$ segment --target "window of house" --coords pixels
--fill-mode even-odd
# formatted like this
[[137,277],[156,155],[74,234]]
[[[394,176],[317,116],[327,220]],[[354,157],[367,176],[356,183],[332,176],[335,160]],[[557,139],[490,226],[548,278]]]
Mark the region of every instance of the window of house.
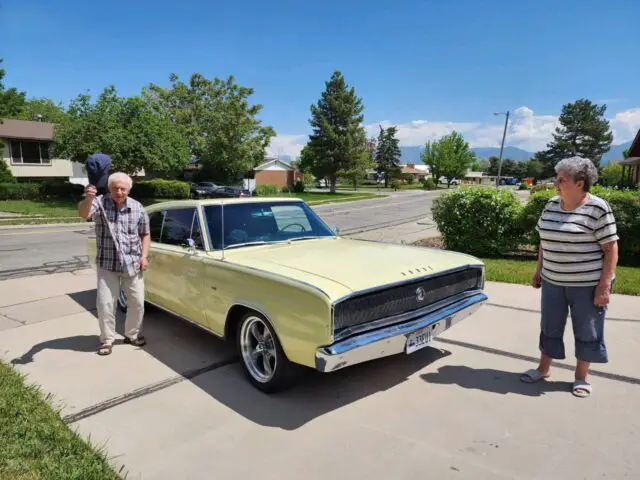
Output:
[[182,209],[173,209],[165,211],[164,221],[161,231],[160,243],[173,245],[184,246],[189,238],[194,240],[196,249],[204,250],[200,224],[196,208],[184,208]]
[[10,142],[11,158],[13,164],[50,164],[51,162],[49,148],[50,150],[50,142],[44,142],[20,140],[15,140]]

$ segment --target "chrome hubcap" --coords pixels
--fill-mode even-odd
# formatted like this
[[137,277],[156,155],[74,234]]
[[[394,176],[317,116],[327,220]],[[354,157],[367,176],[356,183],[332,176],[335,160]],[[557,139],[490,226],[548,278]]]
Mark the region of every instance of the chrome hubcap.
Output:
[[245,364],[253,378],[262,383],[268,382],[273,376],[277,362],[277,356],[274,339],[264,322],[259,317],[251,317],[244,322],[241,329],[240,336],[241,353]]

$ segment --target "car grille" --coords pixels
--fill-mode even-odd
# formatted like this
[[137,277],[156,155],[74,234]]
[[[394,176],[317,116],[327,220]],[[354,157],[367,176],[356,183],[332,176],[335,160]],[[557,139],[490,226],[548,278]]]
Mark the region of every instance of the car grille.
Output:
[[420,309],[437,302],[471,289],[482,288],[483,270],[479,268],[469,268],[464,270],[408,282],[382,290],[349,298],[336,304],[334,308],[334,332],[338,333],[347,328]]

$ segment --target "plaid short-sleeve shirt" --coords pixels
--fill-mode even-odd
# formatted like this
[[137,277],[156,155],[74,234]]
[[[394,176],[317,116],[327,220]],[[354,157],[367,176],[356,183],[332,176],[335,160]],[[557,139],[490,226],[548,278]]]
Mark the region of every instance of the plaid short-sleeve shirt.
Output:
[[[90,217],[95,223],[97,252],[96,257],[96,265],[108,271],[123,273],[129,276],[135,276],[139,270],[139,263],[142,253],[142,236],[149,234],[150,230],[149,223],[149,218],[141,203],[128,197],[123,208],[119,209],[109,194],[105,194],[95,198],[90,211]],[[110,231],[109,224],[115,237],[115,243]],[[104,205],[104,212],[99,206]]]

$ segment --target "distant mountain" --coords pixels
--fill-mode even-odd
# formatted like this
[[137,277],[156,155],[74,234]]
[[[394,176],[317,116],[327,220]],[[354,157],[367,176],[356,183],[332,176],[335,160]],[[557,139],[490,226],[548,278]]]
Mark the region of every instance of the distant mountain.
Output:
[[[407,164],[411,163],[418,164],[422,163],[420,156],[423,150],[423,146],[401,146],[401,164]],[[503,159],[510,159],[518,161],[526,161],[533,157],[534,153],[525,150],[517,147],[509,146],[504,146]],[[623,151],[631,146],[632,141],[617,145],[612,145],[609,151],[603,155],[601,163],[603,165],[612,160],[621,160],[623,157]],[[500,147],[476,147],[471,149],[476,155],[479,161],[480,160],[494,156],[498,157],[500,152]],[[281,155],[279,159],[289,164],[293,158],[287,155]]]
[[623,153],[625,149],[630,148],[632,142],[630,141],[625,143],[617,145],[612,145],[609,151],[602,156],[601,165],[603,165],[612,160],[618,161],[623,159]]
[[[419,146],[401,146],[401,163],[405,164],[410,163],[414,163],[418,164],[422,163],[420,157],[423,147]],[[526,161],[533,157],[534,153],[517,147],[509,146],[504,146],[503,159],[510,159],[518,161]],[[631,141],[617,145],[612,145],[609,151],[602,156],[601,165],[605,164],[611,160],[619,160],[623,159],[623,151],[631,146]],[[499,157],[500,147],[476,147],[471,149],[476,155],[479,161],[492,156]]]
[[[420,146],[401,146],[401,163],[405,164],[410,163],[422,164],[420,156],[424,148]],[[503,158],[509,158],[518,161],[525,161],[531,158],[533,154],[517,147],[505,146],[503,153]],[[471,149],[476,155],[479,160],[493,156],[499,157],[500,148],[488,147],[478,147]]]

